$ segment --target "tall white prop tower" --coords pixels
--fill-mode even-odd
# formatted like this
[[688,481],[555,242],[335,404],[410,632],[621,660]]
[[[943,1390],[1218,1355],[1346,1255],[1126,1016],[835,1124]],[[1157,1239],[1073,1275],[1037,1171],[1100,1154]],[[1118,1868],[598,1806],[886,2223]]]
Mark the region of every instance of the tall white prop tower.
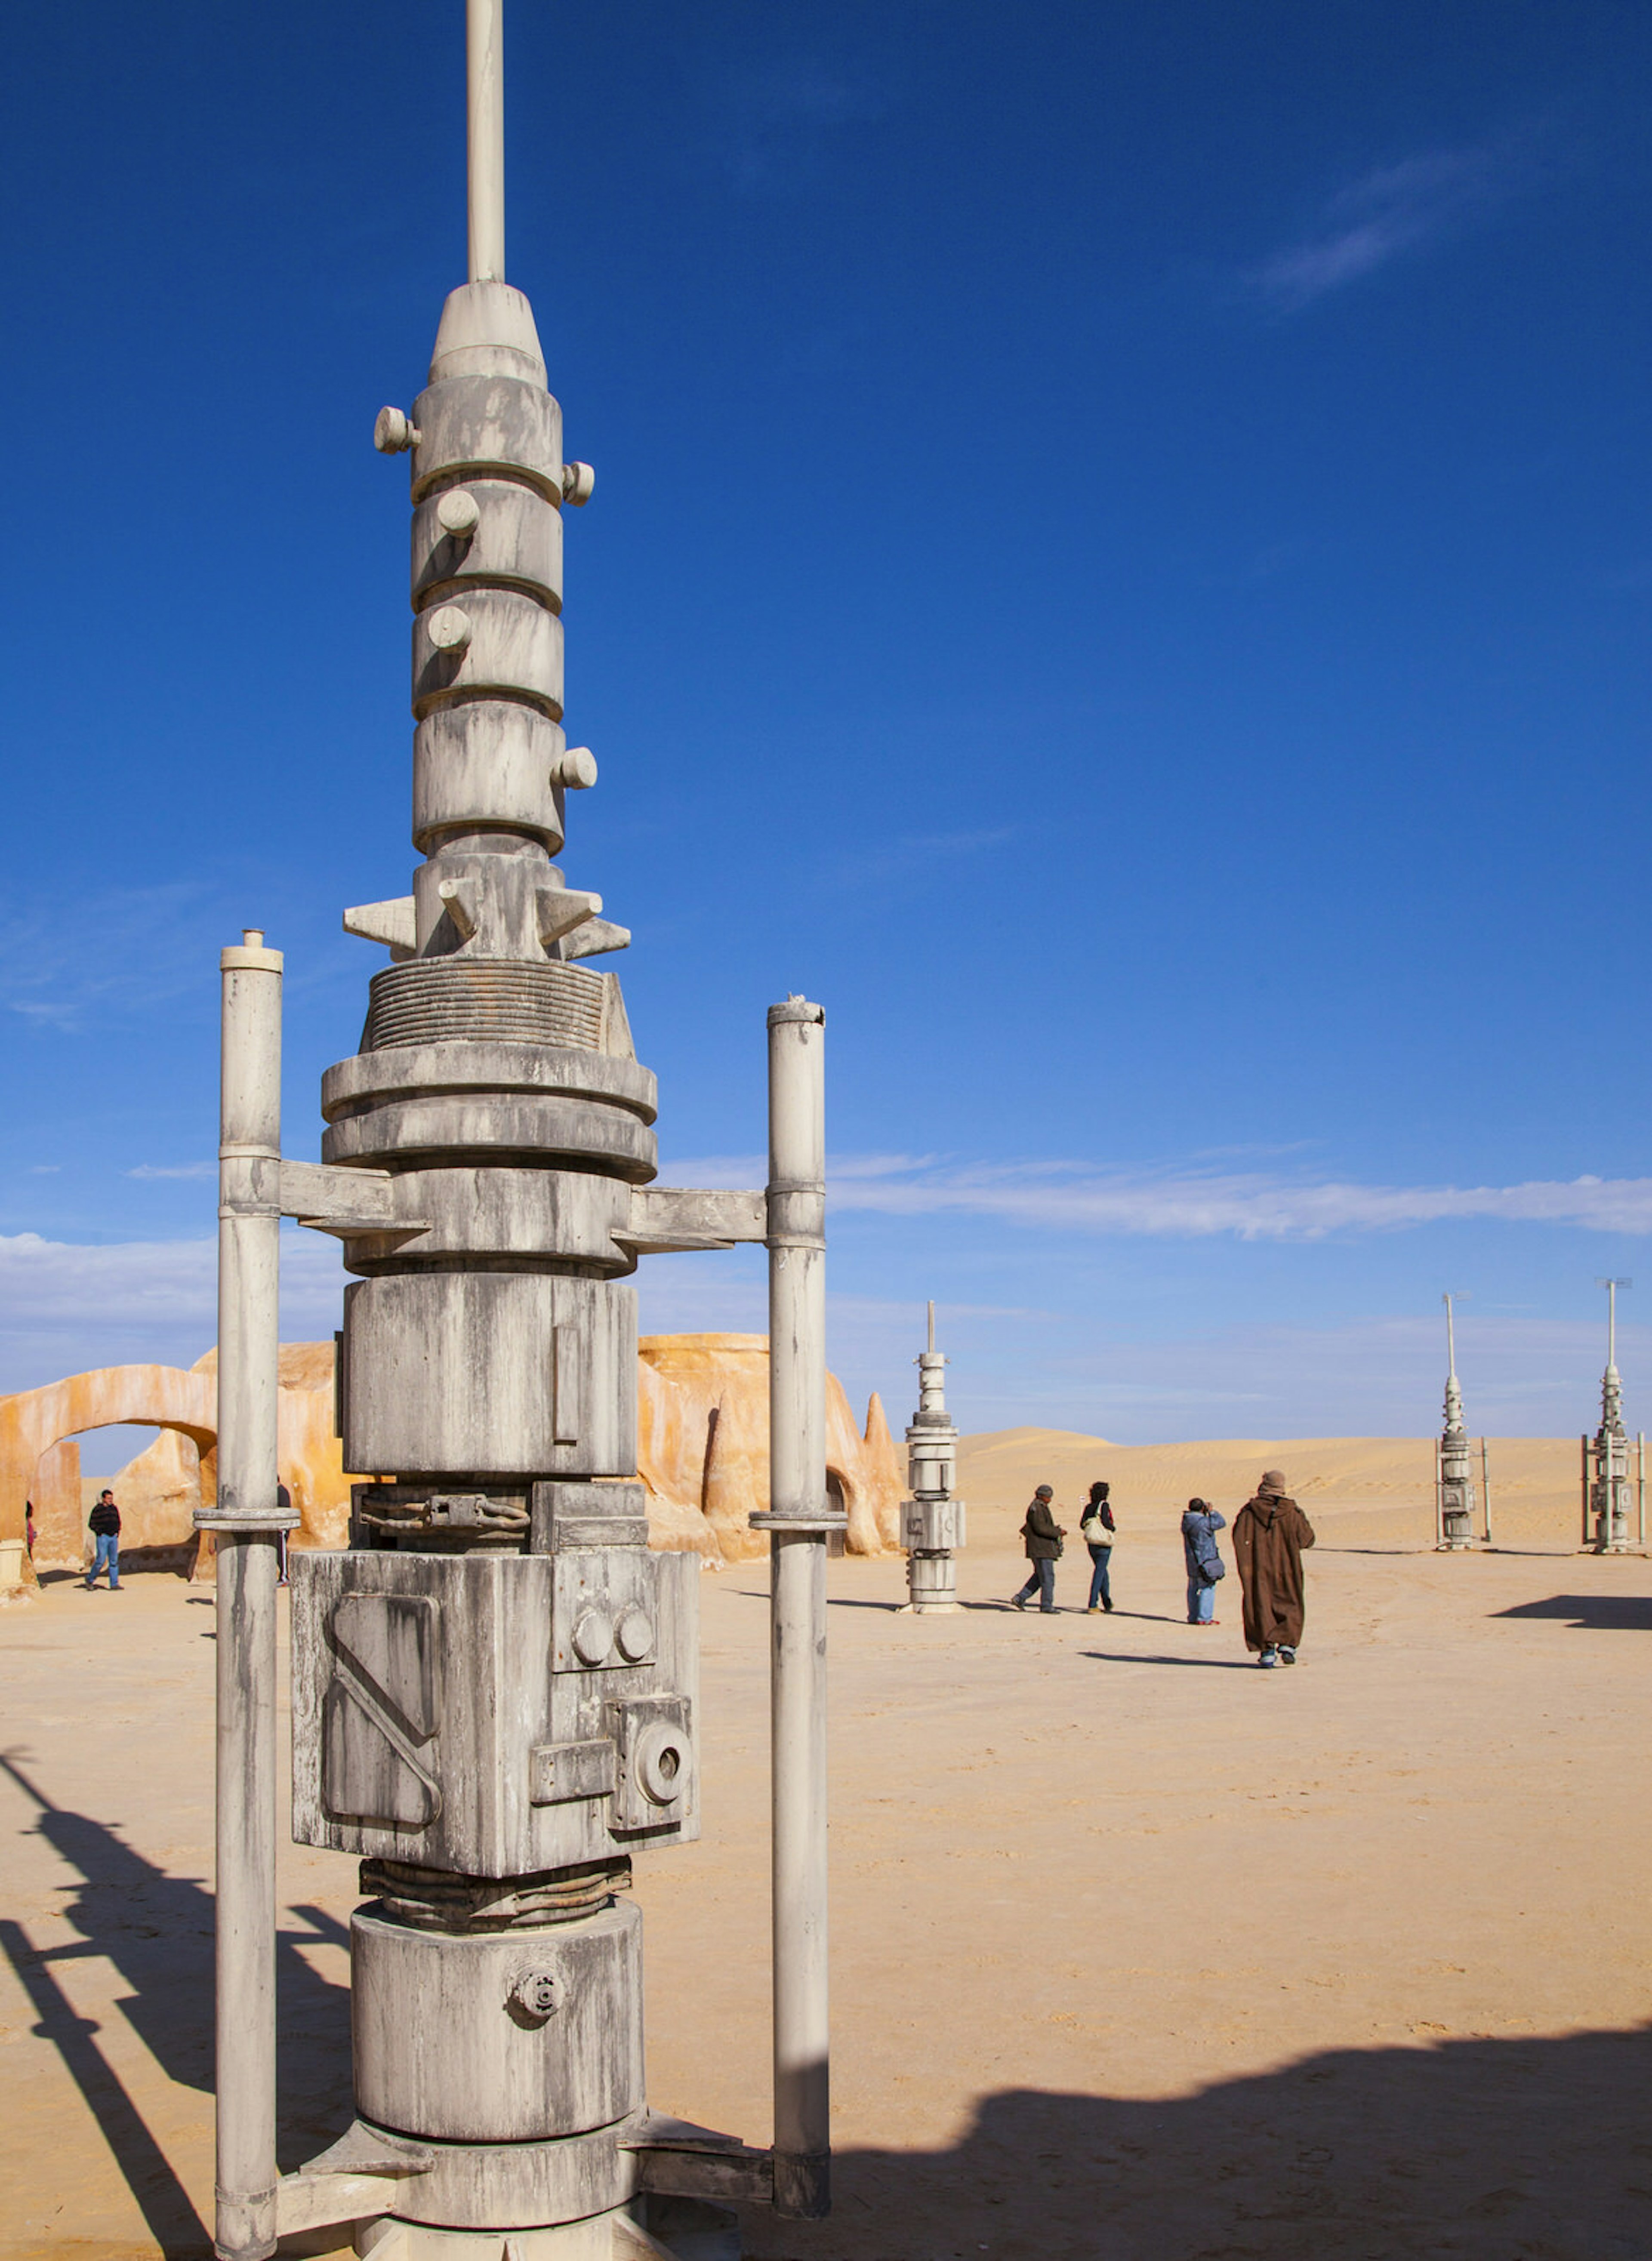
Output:
[[[1448,1291],[1442,1297],[1447,1317],[1448,1369],[1445,1390],[1443,1432],[1436,1443],[1436,1551],[1469,1551],[1475,1545],[1476,1486],[1474,1482],[1472,1446],[1463,1422],[1462,1397],[1455,1367],[1454,1297]],[[1490,1509],[1487,1443],[1483,1435],[1480,1444],[1485,1544],[1490,1544]]]
[[[413,843],[422,856],[408,896],[347,911],[346,929],[388,947],[391,962],[371,979],[361,1049],[324,1076],[322,1164],[282,1162],[278,1105],[281,958],[254,932],[225,955],[219,1401],[219,1607],[218,2251],[227,2261],[262,2261],[280,2236],[348,2222],[377,2261],[607,2261],[690,2241],[698,2261],[738,2256],[728,2200],[764,2200],[796,2217],[826,2212],[829,2163],[825,1866],[824,1556],[831,1531],[825,1466],[822,1011],[796,996],[770,1011],[771,1166],[766,1194],[655,1189],[655,1078],[636,1061],[616,975],[585,963],[629,941],[559,870],[567,792],[595,782],[591,755],[566,746],[563,726],[562,511],[592,493],[589,467],[567,463],[530,305],[504,278],[500,0],[468,0],[470,280],[447,298],[426,391],[377,418],[376,444],[412,456]],[[628,1894],[632,1859],[699,1836],[698,1557],[651,1552],[636,1464],[635,1267],[639,1253],[766,1242],[771,1274],[772,1551],[775,2146],[771,2152],[649,2110],[643,2092],[642,1922]],[[277,2176],[275,2145],[275,1628],[277,1492],[277,1263],[283,1213],[340,1236],[350,1273],[339,1359],[339,1428],[356,1485],[349,1548],[292,1558],[293,1835],[358,1855],[363,1902],[351,1922],[355,2122],[298,2175]]]
[[902,1539],[908,1552],[909,1608],[916,1613],[945,1613],[958,1611],[955,1552],[966,1544],[965,1502],[953,1497],[958,1434],[945,1405],[945,1369],[949,1361],[936,1348],[934,1302],[928,1303],[927,1348],[915,1361],[920,1371],[920,1404],[905,1433],[909,1449],[909,1482],[912,1495],[902,1505]]
[[1615,1300],[1618,1290],[1634,1286],[1627,1277],[1598,1280],[1608,1293],[1608,1357],[1602,1381],[1601,1421],[1593,1439],[1581,1438],[1582,1469],[1583,1547],[1598,1554],[1620,1554],[1645,1545],[1644,1437],[1635,1439],[1636,1467],[1633,1478],[1630,1472],[1630,1444],[1621,1415],[1622,1385],[1615,1358]]

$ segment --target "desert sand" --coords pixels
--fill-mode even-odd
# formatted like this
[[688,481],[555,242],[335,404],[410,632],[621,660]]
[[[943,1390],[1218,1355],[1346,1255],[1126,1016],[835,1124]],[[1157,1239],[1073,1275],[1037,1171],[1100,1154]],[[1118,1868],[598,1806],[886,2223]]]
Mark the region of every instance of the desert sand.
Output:
[[[1076,1512],[1095,1478],[1109,1480],[1124,1548],[1145,1528],[1174,1527],[1189,1497],[1204,1497],[1231,1520],[1266,1468],[1282,1468],[1295,1496],[1325,1537],[1342,1545],[1433,1547],[1434,1540],[1434,1441],[1432,1437],[1221,1440],[1132,1447],[1073,1432],[1020,1427],[960,1439],[958,1488],[968,1502],[995,1510],[1024,1507],[1035,1485],[1051,1482],[1076,1534]],[[1579,1445],[1577,1439],[1493,1438],[1487,1440],[1494,1542],[1511,1547],[1571,1547],[1581,1535]],[[1477,1491],[1481,1477],[1479,1439],[1474,1439],[1473,1470]]]
[[[902,1618],[900,1558],[831,1563],[836,2211],[820,2226],[749,2218],[746,2251],[763,2261],[1602,2261],[1648,2252],[1652,2157],[1643,2100],[1652,2055],[1645,1884],[1652,1828],[1641,1791],[1652,1626],[1652,1564],[1529,1550],[1460,1557],[1346,1547],[1332,1529],[1311,1560],[1303,1664],[1269,1676],[1246,1662],[1227,1581],[1213,1632],[1182,1624],[1181,1547],[1129,1486],[1112,1617],[1081,1615],[1083,1555],[1059,1566],[1057,1618],[1015,1615],[1001,1603],[1024,1569],[1014,1535],[1029,1470],[1009,1456],[1010,1504],[981,1504],[983,1452],[958,1617]],[[60,1583],[0,1613],[0,1665],[12,1777],[0,1777],[0,2068],[5,2076],[0,2261],[205,2255],[211,2197],[212,1604],[178,1579],[149,1576],[116,1597]],[[704,1842],[638,1866],[649,1929],[650,2089],[656,2105],[764,2141],[767,2137],[766,1596],[761,1563],[704,1576]],[[345,1925],[356,1892],[348,1858],[288,1846],[282,1850],[282,2162],[294,2166],[348,2120]],[[1269,1446],[1289,1472],[1310,1453]]]

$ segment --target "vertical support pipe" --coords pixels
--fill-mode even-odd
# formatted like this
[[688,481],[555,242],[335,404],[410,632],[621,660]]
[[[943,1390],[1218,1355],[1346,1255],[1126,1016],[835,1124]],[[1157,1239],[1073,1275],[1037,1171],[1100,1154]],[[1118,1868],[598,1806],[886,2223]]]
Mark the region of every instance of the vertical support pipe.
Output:
[[1481,1441],[1483,1505],[1484,1525],[1484,1543],[1489,1548],[1492,1542],[1491,1512],[1489,1473],[1489,1450],[1488,1440],[1483,1434]]
[[770,1253],[771,1506],[753,1521],[771,1532],[773,2055],[775,2207],[793,2218],[819,2219],[830,2207],[830,2124],[826,1728],[826,1559],[828,1533],[845,1520],[827,1509],[825,1455],[824,1147],[823,1010],[796,995],[769,1011],[770,1172],[766,1238]]
[[1590,1489],[1589,1438],[1585,1435],[1580,1438],[1582,1466],[1581,1470],[1582,1497],[1582,1545],[1586,1550],[1590,1544]]
[[470,282],[505,280],[502,0],[467,0],[467,170]]
[[216,1510],[198,1513],[197,1525],[215,1533],[217,1558],[216,1899],[216,2250],[222,2261],[262,2261],[276,2249],[276,1705],[277,1532],[296,1519],[277,1507],[277,1449],[281,953],[262,948],[262,933],[248,930],[242,946],[221,952],[222,1023],[219,1267],[218,1486]]

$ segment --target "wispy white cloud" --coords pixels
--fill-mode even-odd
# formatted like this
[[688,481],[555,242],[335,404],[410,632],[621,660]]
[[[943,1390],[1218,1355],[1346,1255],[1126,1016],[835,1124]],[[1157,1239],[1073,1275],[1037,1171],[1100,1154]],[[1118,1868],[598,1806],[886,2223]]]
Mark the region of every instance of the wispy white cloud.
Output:
[[914,880],[999,848],[1015,837],[1017,828],[1011,826],[909,835],[884,840],[860,854],[836,860],[828,868],[829,883],[837,887],[861,886],[893,879]]
[[874,124],[887,113],[892,97],[887,80],[863,68],[850,68],[817,55],[796,53],[755,61],[722,77],[715,88],[715,104],[725,129],[720,154],[728,176],[737,192],[751,196],[790,192],[815,174],[830,141],[848,130]]
[[[0,1236],[0,1391],[25,1387],[98,1365],[137,1360],[188,1364],[214,1340],[216,1330],[216,1241],[213,1238],[105,1244],[69,1243],[27,1232]],[[282,1331],[284,1340],[324,1339],[338,1325],[343,1276],[339,1250],[332,1242],[293,1230],[282,1235]]]
[[[1135,1444],[1191,1438],[1426,1435],[1440,1424],[1445,1370],[1444,1326],[1436,1316],[1368,1317],[1324,1328],[1254,1324],[1145,1342],[1102,1338],[1081,1321],[1070,1319],[1054,1342],[1046,1328],[1021,1339],[1010,1330],[982,1338],[961,1328],[950,1389],[960,1428],[976,1432],[1026,1425],[1072,1429]],[[1575,1435],[1598,1420],[1605,1329],[1589,1322],[1480,1318],[1459,1328],[1457,1352],[1471,1430],[1498,1435]],[[1631,1380],[1630,1425],[1643,1418],[1634,1383],[1652,1361],[1652,1328],[1620,1325],[1620,1360]]]
[[1261,1174],[1217,1174],[1170,1167],[1143,1173],[1095,1171],[1081,1164],[1040,1163],[986,1166],[932,1166],[885,1175],[844,1175],[833,1183],[836,1206],[897,1214],[973,1213],[1045,1228],[1192,1238],[1230,1235],[1244,1239],[1314,1239],[1331,1233],[1396,1231],[1447,1220],[1485,1218],[1511,1222],[1558,1224],[1620,1233],[1652,1233],[1652,1179],[1606,1180],[1589,1175],[1569,1182],[1535,1181],[1507,1187],[1390,1186]]
[[134,1180],[203,1180],[216,1177],[218,1164],[211,1159],[193,1162],[172,1166],[143,1164],[126,1171],[123,1174]]
[[198,992],[210,1013],[215,1007],[216,965],[201,940],[200,922],[212,898],[205,885],[182,880],[147,888],[99,889],[95,915],[77,921],[43,915],[29,905],[0,920],[0,1007],[36,1025],[73,1034],[111,1009],[128,1016]]
[[1299,240],[1274,254],[1247,277],[1252,287],[1276,306],[1294,311],[1363,277],[1396,259],[1461,231],[1510,192],[1520,170],[1508,152],[1483,147],[1422,153],[1369,172],[1337,191],[1324,206],[1316,225]]

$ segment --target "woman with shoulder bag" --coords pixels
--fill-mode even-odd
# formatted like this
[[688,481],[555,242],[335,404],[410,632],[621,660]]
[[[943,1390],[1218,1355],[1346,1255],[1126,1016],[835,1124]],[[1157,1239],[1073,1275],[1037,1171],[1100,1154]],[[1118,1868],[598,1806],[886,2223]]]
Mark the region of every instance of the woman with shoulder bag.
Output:
[[1088,1503],[1083,1511],[1081,1531],[1094,1564],[1087,1613],[1113,1611],[1110,1578],[1110,1553],[1117,1530],[1109,1499],[1110,1484],[1103,1480],[1091,1483]]
[[1217,1625],[1213,1614],[1216,1583],[1225,1575],[1225,1566],[1217,1546],[1216,1532],[1225,1526],[1225,1518],[1203,1499],[1194,1497],[1189,1502],[1181,1524],[1188,1581],[1188,1622],[1193,1626]]

